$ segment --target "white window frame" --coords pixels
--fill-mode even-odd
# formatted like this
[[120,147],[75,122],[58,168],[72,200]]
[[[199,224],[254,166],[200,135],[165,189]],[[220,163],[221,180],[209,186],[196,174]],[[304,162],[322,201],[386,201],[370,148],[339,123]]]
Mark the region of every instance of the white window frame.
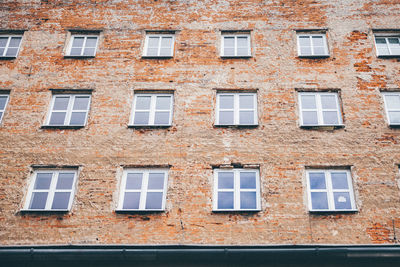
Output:
[[[0,59],[3,58],[16,58],[18,55],[21,47],[22,41],[22,39],[23,35],[17,34],[11,35],[5,34],[7,35],[1,35],[0,33],[0,37],[8,37],[7,43],[5,47],[4,51],[2,55],[0,55]],[[6,56],[6,54],[8,50],[10,42],[10,41],[12,37],[20,37],[21,39],[20,43],[19,44],[17,52],[15,56]]]
[[[119,211],[165,211],[166,198],[168,182],[168,169],[142,169],[130,168],[128,169],[124,169],[120,186],[120,191],[118,205],[116,210]],[[139,209],[124,209],[123,207],[124,201],[124,197],[126,192],[140,192]],[[146,209],[146,205],[147,195],[150,192],[162,192],[163,194],[161,209]],[[128,173],[141,173],[143,174],[142,178],[142,182],[141,189],[126,189],[126,182]],[[149,173],[164,173],[164,182],[163,189],[148,189]]]
[[4,109],[0,109],[0,112],[2,112],[2,116],[0,118],[0,124],[1,124],[5,113],[5,109],[6,110],[9,99],[9,94],[0,94],[0,97],[6,97],[6,103],[5,101]]
[[[91,102],[91,95],[89,94],[53,94],[52,100],[51,102],[50,109],[47,116],[45,125],[48,126],[65,126],[78,127],[85,126],[87,123]],[[70,125],[70,123],[72,112],[86,112],[86,116],[84,124],[80,125]],[[53,110],[56,97],[69,97],[69,99],[68,106],[66,110],[57,110],[55,111]],[[73,110],[73,107],[75,100],[76,97],[89,97],[87,109],[85,110]],[[53,113],[57,113],[60,112],[66,112],[66,115],[64,120],[64,124],[56,125],[51,125],[50,122],[51,116]]]
[[[174,99],[174,95],[171,93],[138,93],[134,95],[134,98],[129,126],[172,126],[173,111]],[[151,98],[150,105],[150,109],[148,110],[137,110],[136,107],[137,100],[138,96],[150,96]],[[167,124],[154,124],[155,116],[156,111],[169,111],[170,116],[169,117],[169,123]],[[169,110],[159,109],[156,110],[156,99],[160,96],[167,96],[171,97],[170,106]],[[147,124],[134,124],[134,120],[136,112],[149,112],[149,123]]]
[[[387,35],[383,35],[375,34],[374,37],[374,42],[376,53],[378,57],[388,57],[392,56],[395,57],[400,56],[400,53],[396,54],[393,54],[391,49],[389,45],[388,38],[397,38],[399,41],[400,43],[400,34]],[[377,46],[376,39],[377,38],[384,38],[386,43],[387,48],[389,52],[389,54],[380,54],[380,53]]]
[[[258,169],[248,169],[236,168],[234,169],[214,169],[214,173],[213,196],[213,211],[260,211],[261,209],[260,183],[260,177]],[[240,209],[240,192],[256,192],[256,209]],[[234,172],[234,189],[218,189],[218,174],[221,172]],[[251,172],[256,174],[256,189],[240,189],[240,172]],[[234,198],[234,205],[233,209],[218,209],[218,192],[233,192]]]
[[[146,35],[145,42],[144,46],[143,57],[147,57],[164,58],[169,58],[174,56],[174,50],[175,38],[175,34],[172,33],[168,34],[155,34],[149,33],[147,34]],[[149,38],[151,37],[158,37],[159,39],[159,43],[157,55],[148,55],[148,48]],[[171,38],[172,36],[172,41],[171,50],[169,55],[160,55],[161,46],[161,42],[162,38],[167,38],[165,37]]]
[[[226,33],[222,33],[221,36],[221,57],[251,57],[251,37],[250,33],[245,33],[247,34],[242,33],[236,34]],[[245,37],[247,38],[247,42],[248,50],[247,55],[237,55],[237,50],[238,46],[237,45],[237,41],[238,37]],[[225,52],[225,38],[227,37],[234,38],[235,42],[234,51],[234,55],[225,55],[224,50]]]
[[[306,172],[307,187],[308,205],[308,210],[311,212],[340,212],[353,211],[357,211],[355,200],[354,191],[353,187],[351,174],[350,170],[342,169],[307,169]],[[328,209],[312,209],[312,205],[311,192],[322,192],[327,193]],[[351,209],[335,209],[334,196],[334,192],[344,192],[349,193],[351,206]],[[347,176],[348,189],[333,189],[332,187],[331,172],[345,172]],[[323,172],[325,176],[326,189],[310,189],[311,185],[309,177],[309,173],[320,173]]]
[[[50,169],[44,170],[38,170],[34,171],[33,177],[29,185],[28,192],[24,206],[23,211],[67,211],[71,210],[71,207],[74,199],[78,174],[78,170],[74,169],[62,169],[58,170]],[[68,205],[68,209],[51,209],[54,200],[54,196],[56,192],[69,192],[70,196]],[[46,201],[46,205],[44,209],[33,209],[29,208],[32,200],[33,194],[36,192],[48,192],[47,200]],[[65,189],[56,189],[58,178],[60,173],[74,173],[74,178],[71,190]],[[35,186],[37,175],[40,173],[52,173],[51,183],[49,189],[34,189],[34,184]]]
[[[300,110],[299,114],[300,118],[300,122],[301,126],[307,127],[322,126],[343,126],[343,121],[342,116],[339,99],[338,93],[334,92],[299,92],[298,95],[299,106]],[[336,99],[336,104],[337,108],[335,109],[322,109],[321,99],[321,95],[334,95]],[[303,109],[302,105],[303,105],[301,98],[302,95],[311,95],[315,96],[316,100],[316,109]],[[337,112],[338,120],[338,124],[327,124],[323,123],[323,111],[335,111]],[[303,121],[303,111],[316,111],[317,113],[318,124],[304,124]]]
[[[221,126],[238,125],[245,125],[243,126],[252,125],[258,125],[258,114],[257,109],[258,111],[257,100],[257,93],[224,93],[220,92],[222,93],[217,93],[216,114],[216,118],[215,125]],[[242,95],[253,96],[254,105],[254,109],[240,109],[239,100],[240,96],[244,96]],[[220,124],[219,121],[220,111],[233,111],[234,113],[234,123],[232,124]],[[220,106],[220,96],[228,96],[226,95],[230,95],[234,96],[234,105],[233,109],[221,109]],[[254,124],[240,124],[240,111],[253,111],[254,113]]]
[[[390,111],[387,105],[386,95],[387,96],[396,96],[400,98],[400,92],[382,92],[383,97],[384,101],[385,111],[387,120],[389,125],[400,126],[400,123],[392,123],[390,120],[389,112],[396,111],[400,112],[400,108],[398,109],[390,109]],[[400,106],[400,103],[399,104]]]
[[[67,56],[72,57],[95,57],[97,50],[99,39],[99,35],[95,35],[91,34],[92,35],[78,34],[71,34],[70,43],[69,41],[67,52]],[[71,55],[71,51],[73,47],[72,47],[74,39],[79,37],[84,38],[84,42],[82,46],[81,53],[80,55]],[[86,47],[86,42],[88,37],[96,37],[96,44],[94,48],[94,55],[83,55],[84,51]]]
[[[297,40],[298,56],[301,57],[329,57],[330,55],[326,35],[326,33],[316,34],[297,33]],[[315,54],[314,51],[314,46],[312,40],[313,36],[322,36],[324,44],[324,54]],[[306,36],[310,38],[311,50],[311,55],[303,55],[301,54],[300,37],[303,37]]]

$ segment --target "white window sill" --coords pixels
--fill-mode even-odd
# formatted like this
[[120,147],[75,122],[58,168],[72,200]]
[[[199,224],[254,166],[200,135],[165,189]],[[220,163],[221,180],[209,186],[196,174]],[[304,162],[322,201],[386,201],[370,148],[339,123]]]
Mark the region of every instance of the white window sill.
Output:
[[42,213],[40,212],[47,213],[66,213],[70,211],[69,209],[21,209],[20,212],[25,213]]
[[259,212],[262,210],[260,209],[214,209],[213,212]]
[[142,58],[149,59],[168,59],[173,58],[173,55],[163,56],[151,56],[143,55]]
[[172,126],[173,125],[139,125],[135,124],[137,125],[131,125],[131,124],[126,127],[131,128],[168,128]]
[[64,55],[64,58],[69,58],[82,59],[91,58],[95,58],[95,55]]
[[251,55],[243,55],[239,56],[229,55],[222,55],[220,56],[222,59],[237,58],[250,58],[253,56]]
[[354,213],[358,212],[358,209],[339,209],[335,210],[309,210],[310,213]]
[[346,126],[343,124],[337,124],[333,125],[300,125],[300,128],[309,129],[328,129],[326,130],[333,129],[343,128]]
[[44,129],[78,129],[83,128],[86,126],[84,125],[43,125],[39,128]]
[[214,127],[223,127],[240,128],[253,128],[258,127],[258,124],[215,124]]
[[165,209],[116,209],[115,212],[118,213],[132,213],[137,212],[141,213],[150,212],[165,212]]
[[321,55],[323,54],[319,55],[298,55],[299,58],[327,58],[331,56],[328,54]]

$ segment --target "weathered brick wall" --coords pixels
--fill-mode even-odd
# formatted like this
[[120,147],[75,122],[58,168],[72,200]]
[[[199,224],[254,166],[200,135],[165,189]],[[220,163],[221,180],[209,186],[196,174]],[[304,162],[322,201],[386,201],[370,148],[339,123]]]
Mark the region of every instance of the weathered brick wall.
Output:
[[[0,3],[0,29],[26,29],[18,59],[0,61],[0,89],[11,89],[10,99],[0,130],[0,243],[4,245],[27,244],[311,244],[316,243],[345,244],[394,243],[400,234],[400,191],[399,186],[400,130],[388,128],[380,90],[400,88],[400,60],[376,58],[372,28],[400,28],[400,3],[396,0],[289,0],[248,0],[206,1],[183,0],[69,1],[7,0]],[[21,214],[32,164],[81,165],[72,211],[66,214]],[[231,163],[260,164],[262,211],[255,213],[212,213],[212,165]],[[118,214],[114,212],[118,198],[118,182],[123,165],[149,165],[170,164],[166,211],[161,213],[146,213]],[[350,214],[310,215],[306,207],[305,166],[351,166],[358,212]],[[335,88],[340,90],[345,128],[319,131],[299,128],[298,104],[296,88],[315,89]],[[48,112],[52,88],[94,88],[87,127],[77,130],[40,129]],[[175,89],[173,126],[167,129],[127,129],[135,89]],[[258,89],[259,127],[252,129],[214,127],[216,89]],[[93,59],[67,59],[63,57],[68,29],[102,29],[97,54]],[[294,29],[310,29],[326,28],[331,57],[324,59],[301,59],[297,57],[296,36]],[[141,59],[145,34],[148,29],[177,30],[174,58],[165,60]],[[223,59],[219,58],[220,30],[251,30],[252,59]]]

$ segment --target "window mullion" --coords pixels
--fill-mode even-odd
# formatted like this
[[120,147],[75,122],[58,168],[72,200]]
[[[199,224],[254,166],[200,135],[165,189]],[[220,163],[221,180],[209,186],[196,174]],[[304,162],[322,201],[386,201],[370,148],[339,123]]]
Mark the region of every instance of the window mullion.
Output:
[[55,193],[56,185],[56,184],[58,180],[59,172],[57,171],[53,172],[52,171],[52,176],[47,199],[45,207],[46,210],[50,210],[53,202]]
[[149,114],[149,125],[154,125],[155,116],[156,100],[157,95],[151,95],[150,107]]
[[321,100],[321,95],[319,94],[314,95],[316,96],[316,101],[317,113],[318,125],[323,125],[325,124],[323,120],[323,116]]
[[87,36],[84,36],[84,39],[81,50],[81,56],[83,56],[86,45]]
[[143,172],[142,188],[140,196],[140,200],[139,207],[140,210],[144,210],[145,209],[145,205],[147,197],[148,180],[149,178],[149,171],[147,171]]
[[234,37],[234,55],[237,56],[238,45],[237,42],[238,39],[236,35]]
[[330,211],[331,210],[335,210],[334,200],[332,184],[331,177],[331,172],[329,171],[325,171],[325,176],[327,188],[328,206]]
[[162,36],[157,37],[159,38],[158,49],[157,56],[160,56],[162,38]]
[[385,37],[385,42],[389,52],[389,55],[392,55],[392,52],[390,47],[389,38],[387,37]]
[[239,124],[239,120],[240,112],[239,108],[240,108],[239,98],[239,94],[235,94],[233,95],[234,97],[234,123],[235,125]]
[[70,125],[70,122],[72,114],[72,110],[75,100],[75,95],[71,95],[70,97],[69,95],[69,99],[67,108],[66,113],[66,117],[64,121],[64,125]]
[[4,52],[3,51],[4,57],[6,55],[9,48],[9,45],[11,41],[11,36],[9,36],[6,44]]
[[235,210],[239,210],[240,208],[240,172],[236,170],[234,172],[234,208]]

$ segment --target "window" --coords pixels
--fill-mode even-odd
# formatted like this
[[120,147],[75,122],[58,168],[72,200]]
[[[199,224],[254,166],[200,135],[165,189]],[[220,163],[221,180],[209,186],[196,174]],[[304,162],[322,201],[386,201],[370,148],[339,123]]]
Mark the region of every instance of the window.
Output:
[[217,106],[216,125],[257,125],[257,102],[255,93],[217,93]]
[[222,38],[221,55],[223,57],[250,57],[251,55],[250,38],[250,34],[222,34]]
[[310,57],[323,56],[329,56],[328,48],[325,34],[299,34],[297,35],[298,45],[298,56]]
[[8,102],[8,95],[4,94],[0,94],[0,123],[1,123],[3,116],[4,113]]
[[76,170],[42,170],[40,171],[35,171],[33,180],[29,187],[28,194],[25,205],[25,210],[61,211],[65,211],[70,210],[74,195],[77,172]]
[[124,171],[121,186],[118,210],[140,210],[144,211],[149,210],[164,210],[165,208],[166,193],[167,187],[168,171],[164,169],[141,170],[139,169],[126,169]]
[[300,92],[299,95],[300,110],[301,126],[338,126],[342,125],[342,121],[338,98],[338,93],[323,92],[325,93],[317,92]]
[[389,125],[400,125],[400,92],[387,92],[383,93],[384,100],[386,113],[389,123]]
[[398,36],[386,36],[388,37],[380,36],[375,36],[375,41],[377,53],[378,56],[400,56],[400,37]]
[[77,57],[94,57],[96,53],[97,44],[98,40],[98,36],[96,35],[72,35],[70,44],[68,50],[67,54],[68,56]]
[[213,209],[216,211],[255,211],[260,210],[260,195],[259,174],[259,170],[243,169],[216,169],[214,172],[214,194]]
[[17,57],[19,50],[22,38],[22,35],[0,35],[0,58],[13,58]]
[[86,124],[88,112],[90,105],[90,95],[81,94],[83,95],[54,95],[52,100],[50,116],[49,114],[48,119],[47,125],[52,126],[83,126]]
[[356,210],[352,185],[350,171],[346,170],[307,170],[308,198],[309,211],[343,211]]
[[171,125],[172,121],[173,99],[173,94],[135,94],[131,123],[131,125],[140,126],[167,126]]
[[172,34],[148,34],[146,37],[145,43],[144,54],[145,57],[173,57],[174,49],[174,35]]

